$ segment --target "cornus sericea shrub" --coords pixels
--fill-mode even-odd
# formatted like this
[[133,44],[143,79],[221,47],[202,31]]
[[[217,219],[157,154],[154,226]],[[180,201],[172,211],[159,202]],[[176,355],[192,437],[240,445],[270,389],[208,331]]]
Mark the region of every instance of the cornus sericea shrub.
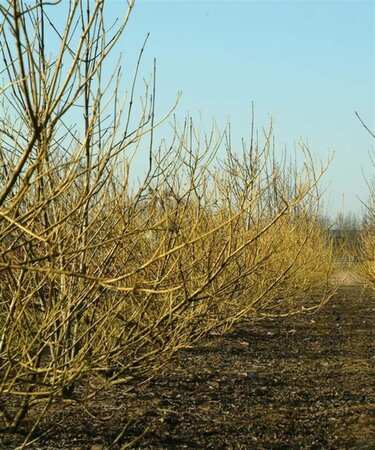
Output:
[[[375,179],[373,178],[367,181],[367,183],[369,190],[368,202],[365,205],[365,214],[361,229],[359,243],[356,247],[358,260],[360,261],[359,268],[359,273],[370,287],[375,288]],[[370,139],[375,139],[375,134],[365,123],[356,111],[356,115],[370,137]],[[371,159],[372,167],[375,168],[375,156],[374,153],[370,155]]]
[[[172,122],[173,139],[155,149],[154,130],[157,124],[154,111],[155,85],[148,84],[136,121],[134,103],[138,66],[128,99],[120,91],[119,70],[108,76],[102,67],[124,30],[134,2],[130,2],[118,27],[106,25],[105,2],[71,1],[61,30],[51,20],[58,5],[40,2],[31,6],[19,0],[10,0],[0,7],[2,18],[0,30],[3,76],[8,79],[1,91],[2,118],[0,125],[0,341],[0,429],[15,430],[30,411],[34,411],[34,429],[53,401],[62,398],[85,402],[105,387],[115,383],[130,384],[151,375],[177,351],[210,332],[225,332],[238,321],[315,310],[331,296],[327,279],[331,269],[331,251],[318,220],[320,195],[317,184],[326,167],[318,166],[303,147],[304,160],[300,167],[275,159],[272,143],[272,126],[262,138],[254,136],[237,154],[227,133],[214,129],[206,135],[195,128],[190,118],[180,127]],[[133,154],[144,154],[148,164],[144,176],[133,176]],[[50,51],[47,36],[58,36],[57,54]],[[82,126],[75,127],[75,106],[83,111]]]
[[359,269],[360,274],[366,283],[373,288],[375,288],[375,195],[374,180],[370,183],[368,183],[370,189],[369,198],[366,207],[366,220],[365,220],[361,230],[361,235],[358,258],[360,262]]

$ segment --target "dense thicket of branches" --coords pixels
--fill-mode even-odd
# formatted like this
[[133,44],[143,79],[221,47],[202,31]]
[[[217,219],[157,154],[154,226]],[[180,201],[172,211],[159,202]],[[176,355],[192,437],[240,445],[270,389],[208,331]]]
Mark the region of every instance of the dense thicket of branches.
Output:
[[[0,159],[0,429],[15,430],[35,404],[46,405],[35,419],[35,426],[56,397],[71,398],[79,384],[79,401],[83,402],[111,383],[125,383],[144,375],[150,375],[179,349],[192,343],[208,332],[224,332],[240,320],[256,320],[269,316],[315,310],[329,297],[328,278],[331,268],[331,249],[318,221],[319,193],[317,184],[326,167],[316,166],[307,149],[302,149],[305,159],[300,168],[275,159],[272,143],[272,127],[260,137],[254,136],[237,152],[225,131],[200,132],[189,118],[180,126],[172,122],[173,140],[155,148],[153,131],[157,123],[154,108],[155,85],[146,85],[141,108],[134,101],[137,72],[127,95],[120,88],[119,65],[110,75],[103,65],[125,29],[134,2],[128,2],[121,22],[106,24],[106,1],[73,0],[68,3],[38,1],[33,5],[20,0],[9,0],[0,5],[1,72],[4,82],[1,90]],[[143,178],[133,174],[133,154],[142,154],[147,164]],[[57,10],[65,22],[53,21]],[[225,149],[225,156],[218,157],[218,150]]]

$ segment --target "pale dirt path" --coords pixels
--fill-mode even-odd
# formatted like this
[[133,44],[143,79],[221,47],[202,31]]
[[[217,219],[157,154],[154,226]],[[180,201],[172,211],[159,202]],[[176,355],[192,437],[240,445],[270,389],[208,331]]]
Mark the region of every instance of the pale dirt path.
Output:
[[365,284],[360,275],[354,271],[349,269],[345,270],[342,270],[332,275],[331,280],[330,280],[332,284],[339,286],[348,286],[363,285]]

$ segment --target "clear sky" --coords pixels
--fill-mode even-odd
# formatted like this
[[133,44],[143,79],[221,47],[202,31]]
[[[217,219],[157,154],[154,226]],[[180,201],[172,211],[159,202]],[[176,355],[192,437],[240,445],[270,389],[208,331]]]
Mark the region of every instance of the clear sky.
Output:
[[[149,80],[153,70],[153,59],[157,59],[157,116],[162,117],[174,103],[178,92],[183,92],[176,114],[181,123],[188,113],[195,119],[202,117],[202,127],[208,130],[214,118],[222,129],[230,119],[234,150],[240,151],[241,136],[248,137],[250,128],[251,104],[255,103],[256,126],[260,129],[268,126],[271,116],[275,121],[276,147],[282,152],[285,148],[292,153],[299,139],[308,143],[311,152],[325,161],[334,153],[334,157],[323,184],[329,187],[325,198],[328,210],[333,215],[340,210],[357,213],[363,208],[359,198],[366,200],[367,188],[363,173],[370,179],[375,177],[375,170],[371,165],[370,153],[375,150],[375,143],[354,115],[356,110],[370,128],[375,129],[375,1],[346,0],[304,1],[263,0],[259,1],[184,1],[136,0],[130,21],[113,56],[117,58],[122,52],[123,88],[128,91],[138,56],[146,35],[150,33],[140,69],[138,96],[142,95],[143,77]],[[108,25],[126,8],[126,0],[106,0]],[[114,59],[106,62],[109,73],[114,66]],[[142,154],[138,163],[142,165]]]
[[[294,145],[300,138],[308,142],[311,152],[326,160],[330,153],[335,155],[324,183],[329,184],[329,192],[326,198],[329,209],[358,212],[362,207],[357,197],[366,198],[367,192],[362,170],[369,176],[374,174],[369,155],[375,145],[353,113],[356,109],[369,126],[375,129],[374,109],[375,99],[374,87],[375,1],[188,1],[138,0],[123,41],[124,60],[132,64],[146,34],[150,34],[141,69],[147,77],[152,71],[153,58],[157,58],[157,106],[160,116],[172,105],[178,91],[183,93],[176,115],[182,119],[189,113],[194,117],[203,116],[203,125],[208,127],[214,117],[221,127],[231,120],[234,142],[240,143],[241,136],[249,136],[251,102],[255,101],[256,125],[260,128],[268,124],[270,116],[276,120],[276,143],[279,148],[293,151]],[[112,0],[114,16],[118,1]]]

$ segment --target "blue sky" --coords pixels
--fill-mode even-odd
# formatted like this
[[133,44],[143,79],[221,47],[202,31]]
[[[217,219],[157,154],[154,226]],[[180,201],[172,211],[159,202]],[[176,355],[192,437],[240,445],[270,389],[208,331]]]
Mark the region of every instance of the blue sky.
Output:
[[[375,100],[374,85],[374,32],[375,2],[347,1],[175,1],[137,0],[123,41],[124,59],[130,64],[134,62],[145,35],[150,32],[141,69],[146,77],[152,72],[153,57],[157,58],[157,108],[160,116],[172,105],[178,92],[183,91],[176,115],[182,120],[188,114],[198,118],[201,114],[203,127],[209,127],[213,117],[222,128],[230,119],[234,144],[240,144],[240,137],[249,135],[251,101],[255,101],[256,125],[260,128],[267,125],[271,116],[275,119],[275,131],[277,148],[292,150],[300,138],[308,142],[311,152],[326,161],[329,154],[336,154],[324,182],[330,186],[326,199],[328,210],[336,211],[342,207],[347,211],[358,212],[362,206],[356,196],[366,199],[367,192],[362,170],[370,177],[374,171],[370,166],[369,153],[375,146],[353,113],[357,110],[370,127],[375,128],[374,109]],[[119,2],[113,0],[113,15]]]
[[[334,158],[322,184],[329,187],[325,198],[328,211],[333,215],[340,210],[357,213],[363,208],[359,198],[366,200],[367,188],[363,173],[370,179],[375,177],[369,153],[374,150],[375,144],[354,115],[357,110],[370,128],[375,129],[375,1],[281,1],[183,1],[137,0],[126,30],[113,55],[105,64],[110,74],[116,58],[122,53],[123,89],[128,91],[139,53],[146,35],[151,33],[143,56],[136,96],[141,97],[143,90],[143,78],[150,79],[153,69],[153,59],[157,59],[157,116],[162,117],[174,103],[178,92],[183,92],[175,115],[182,122],[188,113],[208,131],[214,118],[222,129],[230,120],[234,151],[241,151],[241,137],[249,137],[251,110],[251,103],[255,102],[255,118],[258,129],[267,128],[271,116],[275,121],[276,148],[281,152],[285,150],[293,152],[296,144],[301,139],[308,144],[310,151],[325,162],[334,153]],[[126,0],[106,0],[108,25],[126,9]],[[142,163],[146,165],[147,156],[140,153],[135,171],[142,172]],[[163,126],[158,136],[168,132]]]

